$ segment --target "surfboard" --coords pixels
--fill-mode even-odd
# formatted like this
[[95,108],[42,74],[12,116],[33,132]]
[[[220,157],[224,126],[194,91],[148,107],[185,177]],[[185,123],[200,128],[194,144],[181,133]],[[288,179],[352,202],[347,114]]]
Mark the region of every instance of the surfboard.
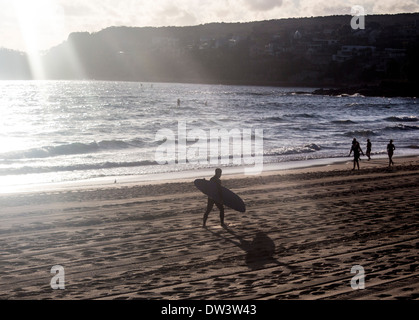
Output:
[[[237,211],[241,212],[245,212],[246,209],[243,200],[236,194],[232,191],[222,186],[222,192],[223,200],[223,204]],[[215,201],[220,203],[220,198],[216,183],[205,179],[196,179],[194,182],[195,186],[202,192]]]

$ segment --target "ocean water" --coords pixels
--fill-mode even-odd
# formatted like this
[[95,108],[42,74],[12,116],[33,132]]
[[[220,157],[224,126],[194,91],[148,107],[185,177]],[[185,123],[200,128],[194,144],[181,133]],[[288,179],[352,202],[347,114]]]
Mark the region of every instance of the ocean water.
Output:
[[[385,156],[387,142],[392,138],[396,146],[396,155],[419,155],[419,106],[417,98],[387,98],[365,97],[359,95],[332,97],[309,94],[315,89],[242,86],[152,83],[82,81],[0,81],[0,191],[6,191],[13,187],[70,181],[79,181],[95,178],[112,178],[163,174],[167,177],[176,172],[186,172],[218,166],[206,161],[205,152],[200,154],[191,135],[197,131],[210,135],[211,130],[237,131],[244,137],[245,130],[250,133],[255,158],[257,138],[263,131],[263,149],[258,154],[265,164],[278,164],[311,159],[338,159],[347,157],[354,136],[360,143],[365,152],[366,138],[372,140],[372,156]],[[190,140],[186,142],[187,163],[177,160],[165,164],[156,161],[156,151],[165,146],[181,144],[181,128]],[[240,161],[234,163],[233,159],[241,149],[233,149],[238,140],[231,139],[230,162],[217,165],[224,167],[238,166]],[[199,146],[210,146],[209,142],[201,138]],[[166,132],[174,135],[161,136]]]

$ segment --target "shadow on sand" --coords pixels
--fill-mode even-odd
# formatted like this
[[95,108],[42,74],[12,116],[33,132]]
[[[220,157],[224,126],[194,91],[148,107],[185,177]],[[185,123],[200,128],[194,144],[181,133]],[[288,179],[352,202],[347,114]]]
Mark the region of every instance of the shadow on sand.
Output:
[[241,249],[246,252],[245,261],[246,264],[250,269],[255,270],[260,269],[269,264],[284,265],[275,259],[275,245],[273,241],[265,232],[258,230],[254,231],[255,235],[254,238],[250,241],[244,239],[244,237],[239,234],[228,227],[223,228],[230,234],[235,238],[228,237],[225,233],[217,233],[213,231],[207,230],[215,235],[222,238],[227,241],[232,243]]

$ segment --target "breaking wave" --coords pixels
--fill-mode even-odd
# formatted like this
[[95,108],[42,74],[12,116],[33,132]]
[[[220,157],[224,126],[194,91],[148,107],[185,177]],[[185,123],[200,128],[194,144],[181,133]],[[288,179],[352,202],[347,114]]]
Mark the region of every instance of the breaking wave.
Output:
[[418,118],[414,116],[409,116],[403,117],[391,116],[393,117],[388,117],[384,119],[385,121],[392,122],[415,122],[419,121],[419,119]]
[[342,135],[349,137],[357,137],[359,136],[364,137],[373,136],[377,135],[374,131],[370,130],[357,130],[353,131],[346,132]]
[[336,124],[344,124],[342,125],[351,124],[355,124],[357,123],[351,120],[334,120],[336,121],[331,121],[331,123]]
[[54,172],[77,171],[95,170],[116,168],[133,167],[141,166],[156,165],[157,163],[153,161],[138,161],[134,162],[107,162],[96,164],[77,164],[65,166],[46,166],[36,167],[26,166],[18,168],[14,168],[0,169],[0,176],[13,175],[28,174],[47,173]]
[[395,126],[387,127],[383,130],[386,131],[406,131],[415,130],[419,130],[419,126],[412,126],[400,124],[399,124]]
[[98,142],[84,143],[72,143],[55,146],[47,146],[39,148],[34,148],[25,150],[8,152],[6,153],[0,154],[0,159],[5,159],[9,160],[14,159],[35,159],[69,155],[85,154],[94,153],[107,150],[119,150],[134,147],[140,147],[145,145],[145,143],[138,139],[127,142],[116,140],[107,140]]
[[312,143],[304,146],[296,147],[286,147],[272,150],[266,154],[264,155],[269,156],[292,155],[295,154],[310,153],[322,150],[322,147],[316,144]]

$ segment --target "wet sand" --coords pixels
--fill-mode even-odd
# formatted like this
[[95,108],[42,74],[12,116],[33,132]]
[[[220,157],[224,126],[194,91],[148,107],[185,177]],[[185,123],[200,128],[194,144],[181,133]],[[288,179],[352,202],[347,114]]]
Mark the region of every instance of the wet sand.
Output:
[[[361,161],[361,171],[351,171],[352,163],[276,172],[266,172],[259,176],[222,176],[223,184],[241,196],[247,205],[247,212],[243,214],[226,208],[226,228],[221,228],[216,206],[209,216],[206,229],[202,228],[202,218],[206,204],[206,197],[193,186],[193,181],[134,185],[116,185],[111,188],[77,189],[0,195],[0,260],[0,299],[295,299],[419,299],[419,157],[395,158],[396,166],[388,170],[386,159]],[[52,278],[51,267],[61,265],[65,272],[65,290],[52,290],[50,283]],[[351,286],[351,267],[361,265],[365,272],[365,290],[354,290]]]

